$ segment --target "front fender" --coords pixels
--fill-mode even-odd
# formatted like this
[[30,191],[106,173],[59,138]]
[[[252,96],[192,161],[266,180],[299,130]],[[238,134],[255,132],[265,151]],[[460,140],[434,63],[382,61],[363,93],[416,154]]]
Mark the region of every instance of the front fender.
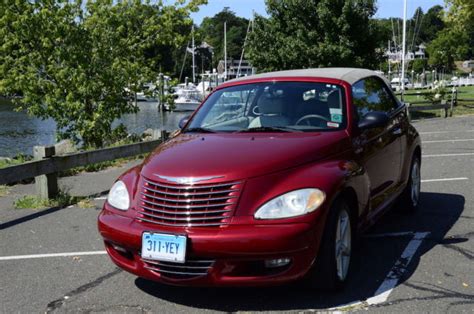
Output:
[[120,180],[123,181],[127,188],[129,194],[130,202],[130,207],[128,211],[123,211],[116,209],[110,205],[109,206],[106,201],[104,204],[104,207],[107,206],[107,209],[119,215],[130,217],[135,217],[135,210],[137,202],[138,183],[140,178],[141,164],[128,170],[120,176],[116,181]]
[[[353,161],[341,160],[329,160],[316,163],[309,164],[259,177],[249,179],[246,183],[239,202],[235,216],[235,223],[239,222],[244,223],[274,224],[300,222],[314,223],[317,220],[325,221],[326,214],[335,197],[345,189],[352,188],[358,198],[358,211],[360,215],[367,204],[368,196],[368,177],[364,170],[357,164]],[[292,218],[269,220],[255,220],[253,217],[254,213],[265,203],[274,198],[285,193],[302,188],[317,188],[325,192],[326,199],[322,206],[317,210],[309,214]]]

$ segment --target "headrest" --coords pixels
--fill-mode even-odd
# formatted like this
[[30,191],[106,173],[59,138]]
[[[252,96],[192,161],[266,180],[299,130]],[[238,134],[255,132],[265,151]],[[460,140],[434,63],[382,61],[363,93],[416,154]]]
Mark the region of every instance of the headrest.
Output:
[[340,92],[337,90],[332,90],[334,91],[330,92],[327,98],[327,103],[329,108],[341,108],[341,101]]
[[266,95],[262,95],[259,99],[258,101],[258,105],[259,111],[261,114],[282,114],[284,106],[284,102],[282,98],[280,97],[270,97]]

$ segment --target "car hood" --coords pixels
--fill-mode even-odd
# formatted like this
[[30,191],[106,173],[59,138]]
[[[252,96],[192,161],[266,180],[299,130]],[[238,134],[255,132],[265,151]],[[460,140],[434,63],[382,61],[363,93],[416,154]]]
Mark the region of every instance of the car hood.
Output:
[[234,134],[199,134],[189,133],[181,134],[160,145],[144,162],[141,174],[150,179],[157,179],[157,176],[174,177],[219,177],[214,179],[210,178],[207,182],[218,181],[229,181],[258,176],[285,169],[321,159],[342,151],[346,150],[350,144],[347,135],[343,130],[333,132],[307,133],[265,133],[252,134],[248,133]]

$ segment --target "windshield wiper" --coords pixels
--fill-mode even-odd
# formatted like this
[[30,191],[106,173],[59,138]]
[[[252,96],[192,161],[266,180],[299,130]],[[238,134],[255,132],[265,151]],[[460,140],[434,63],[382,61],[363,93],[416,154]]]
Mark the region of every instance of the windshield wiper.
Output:
[[192,132],[203,133],[214,133],[216,132],[210,129],[199,127],[194,127],[192,128],[188,128],[184,130],[184,133]]
[[237,133],[257,132],[297,132],[300,130],[297,130],[285,127],[274,127],[265,126],[261,127],[254,127],[237,131]]

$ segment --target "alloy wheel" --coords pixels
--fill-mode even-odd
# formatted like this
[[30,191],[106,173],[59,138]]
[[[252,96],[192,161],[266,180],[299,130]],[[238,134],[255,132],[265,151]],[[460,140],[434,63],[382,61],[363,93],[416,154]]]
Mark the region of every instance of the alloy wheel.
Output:
[[351,255],[351,235],[352,237],[350,218],[348,212],[344,209],[340,211],[339,216],[337,220],[337,224],[335,244],[336,265],[337,271],[337,275],[340,281],[344,281],[347,276],[349,268]]
[[414,207],[416,207],[418,203],[420,194],[421,182],[420,168],[419,163],[417,159],[415,159],[411,170],[411,200]]

